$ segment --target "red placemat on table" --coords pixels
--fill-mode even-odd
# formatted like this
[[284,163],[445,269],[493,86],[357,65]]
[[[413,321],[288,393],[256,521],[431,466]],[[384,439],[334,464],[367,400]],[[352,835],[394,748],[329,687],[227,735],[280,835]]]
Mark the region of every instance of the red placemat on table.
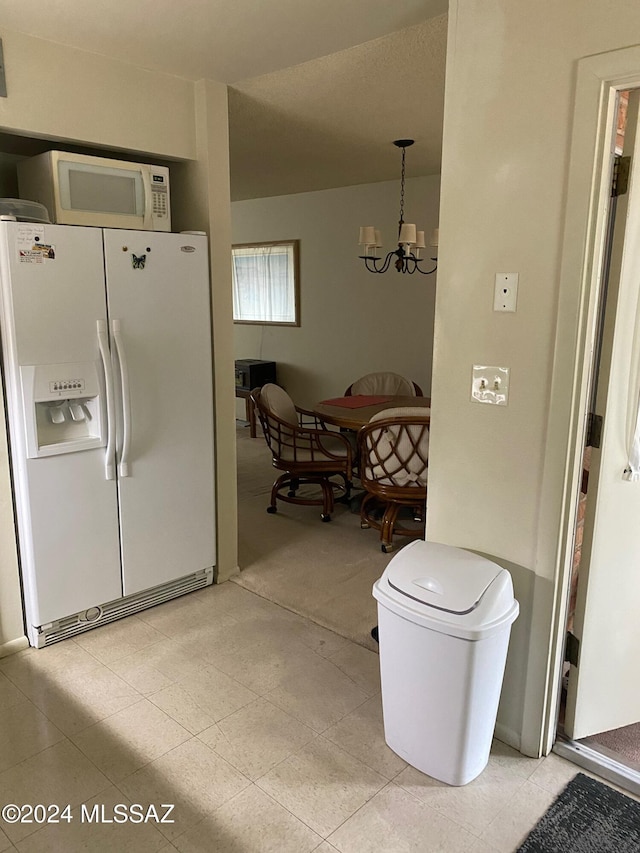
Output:
[[354,395],[343,397],[330,399],[321,401],[321,405],[328,405],[352,409],[365,407],[387,402],[393,399],[393,396],[368,395]]

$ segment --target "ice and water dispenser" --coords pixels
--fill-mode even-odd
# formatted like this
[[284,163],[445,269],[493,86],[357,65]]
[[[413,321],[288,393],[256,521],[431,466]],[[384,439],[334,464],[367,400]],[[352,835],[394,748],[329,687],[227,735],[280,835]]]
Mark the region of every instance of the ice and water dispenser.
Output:
[[93,362],[46,365],[27,365],[20,368],[25,416],[27,456],[32,458],[79,451],[104,446],[106,440],[101,402],[102,392],[97,363]]

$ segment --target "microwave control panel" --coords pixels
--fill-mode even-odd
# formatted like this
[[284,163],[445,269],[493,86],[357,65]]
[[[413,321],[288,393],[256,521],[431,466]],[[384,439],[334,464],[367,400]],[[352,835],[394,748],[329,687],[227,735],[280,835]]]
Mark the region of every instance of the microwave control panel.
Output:
[[161,173],[155,172],[151,172],[151,178],[152,200],[152,211],[154,218],[162,220],[168,219],[169,215],[168,186],[167,176]]

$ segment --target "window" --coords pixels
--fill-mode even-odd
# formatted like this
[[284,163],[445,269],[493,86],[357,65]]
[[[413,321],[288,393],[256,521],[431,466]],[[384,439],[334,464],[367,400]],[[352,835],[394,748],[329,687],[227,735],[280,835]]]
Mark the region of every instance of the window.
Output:
[[299,326],[299,240],[266,243],[233,245],[232,250],[233,310],[234,322]]

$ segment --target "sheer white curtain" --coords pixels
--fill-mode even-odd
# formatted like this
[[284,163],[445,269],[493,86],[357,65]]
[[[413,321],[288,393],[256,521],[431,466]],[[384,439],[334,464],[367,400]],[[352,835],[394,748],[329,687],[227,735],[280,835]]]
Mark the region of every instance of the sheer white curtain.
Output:
[[294,268],[294,250],[292,245],[266,245],[261,246],[233,247],[232,269],[233,277],[233,312],[234,320],[249,322],[296,323]]

